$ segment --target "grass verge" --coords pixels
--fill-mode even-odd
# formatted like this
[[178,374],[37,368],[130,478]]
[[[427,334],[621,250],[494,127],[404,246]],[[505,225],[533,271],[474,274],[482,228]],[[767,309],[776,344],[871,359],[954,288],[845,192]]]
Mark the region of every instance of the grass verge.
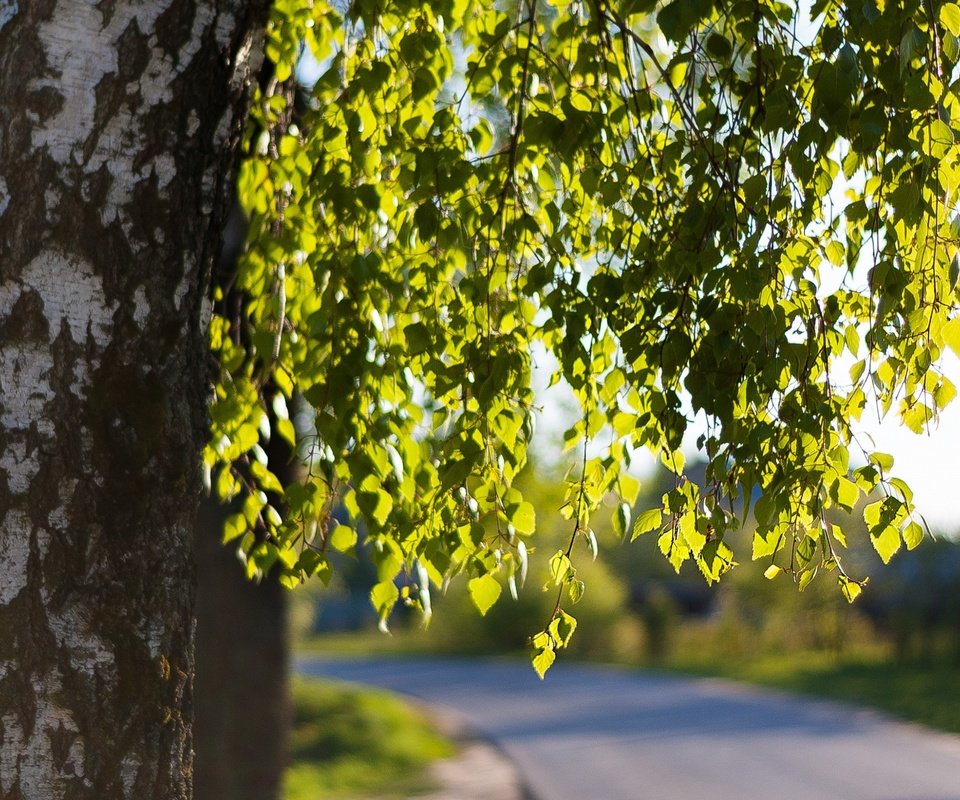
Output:
[[886,660],[868,658],[839,660],[828,654],[814,652],[762,657],[736,662],[677,661],[663,666],[689,673],[722,677],[798,693],[833,699],[879,709],[900,718],[949,732],[960,733],[960,672],[954,664],[938,663],[896,664]]
[[454,754],[454,745],[434,731],[420,712],[389,693],[326,680],[297,679],[293,685],[294,723],[291,739],[293,762],[285,775],[283,800],[320,800],[324,798],[393,798],[410,797],[432,789],[426,769],[431,762]]

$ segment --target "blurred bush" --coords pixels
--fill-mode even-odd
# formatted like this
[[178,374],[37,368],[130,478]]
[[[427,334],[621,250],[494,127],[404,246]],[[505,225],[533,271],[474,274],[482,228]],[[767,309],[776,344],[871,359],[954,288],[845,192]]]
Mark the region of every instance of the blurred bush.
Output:
[[[544,564],[542,569],[533,570],[525,586],[519,590],[515,601],[506,591],[484,618],[478,615],[461,583],[457,583],[446,596],[435,600],[436,611],[430,627],[430,641],[441,650],[455,652],[514,652],[526,649],[531,635],[545,626],[551,618],[557,598],[557,590],[551,586],[546,592],[542,589],[548,578]],[[572,606],[565,597],[564,608],[578,620],[578,628],[569,647],[572,657],[627,659],[636,653],[641,641],[640,626],[627,607],[628,594],[625,586],[600,560],[594,561],[585,550],[575,562],[579,578],[585,582],[586,590],[580,602]]]

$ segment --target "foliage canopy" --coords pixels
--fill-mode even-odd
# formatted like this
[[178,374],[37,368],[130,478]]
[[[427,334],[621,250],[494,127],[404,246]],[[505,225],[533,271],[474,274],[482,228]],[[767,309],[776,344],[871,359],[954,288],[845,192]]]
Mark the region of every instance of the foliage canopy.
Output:
[[[276,0],[266,36],[276,79],[255,96],[255,123],[237,187],[251,228],[235,286],[247,298],[242,313],[215,313],[210,336],[221,365],[206,460],[220,498],[245,497],[224,536],[238,541],[251,575],[278,565],[288,583],[329,572],[328,552],[353,548],[359,526],[374,545],[380,581],[371,594],[384,619],[400,596],[429,610],[429,586],[464,572],[481,613],[523,572],[536,511],[512,483],[525,461],[537,411],[530,378],[543,351],[579,400],[581,415],[565,439],[581,456],[566,493],[571,542],[549,561],[559,600],[554,618],[534,640],[536,667],[542,672],[574,631],[574,618],[562,610],[584,591],[571,560],[576,540],[594,544],[590,516],[612,492],[621,498],[614,525],[624,534],[652,533],[675,568],[691,558],[711,582],[735,562],[725,534],[751,510],[758,522],[751,555],[792,573],[802,588],[818,571],[831,570],[850,600],[861,587],[842,567],[844,532],[825,517],[830,508],[852,510],[869,494],[863,513],[874,545],[884,560],[923,536],[908,486],[892,474],[892,458],[857,437],[856,422],[873,405],[920,432],[957,393],[936,365],[946,347],[959,350],[955,205],[960,176],[958,83],[960,6],[938,2],[787,2],[463,0],[358,0],[342,11],[320,0]],[[660,506],[630,517],[638,486],[627,470],[635,449],[651,449],[678,477]],[[276,128],[288,109],[281,84],[295,74],[304,47],[320,67],[297,124]],[[296,446],[306,465],[304,480],[283,486],[268,469],[262,445],[269,434]],[[685,480],[681,442],[694,421],[703,432],[696,444],[708,463],[705,486]],[[309,431],[292,423],[288,407],[310,415]],[[336,523],[332,513],[342,503],[355,527]]]

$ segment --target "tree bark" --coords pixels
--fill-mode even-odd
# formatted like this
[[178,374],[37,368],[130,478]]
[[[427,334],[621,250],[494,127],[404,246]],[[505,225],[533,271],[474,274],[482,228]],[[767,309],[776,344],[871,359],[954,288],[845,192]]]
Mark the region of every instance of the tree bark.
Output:
[[197,620],[195,730],[195,797],[199,800],[274,800],[279,796],[283,772],[289,761],[287,741],[291,723],[286,626],[287,591],[271,576],[257,584],[247,580],[233,550],[220,545],[225,513],[224,508],[210,499],[202,504],[196,547],[198,582],[196,613]]
[[230,170],[243,116],[246,81],[255,72],[264,3],[221,0],[0,0],[0,577],[0,799],[21,800],[64,798],[190,798],[193,599],[192,539],[199,481],[199,451],[206,437],[207,349],[203,308],[210,265],[216,256]]

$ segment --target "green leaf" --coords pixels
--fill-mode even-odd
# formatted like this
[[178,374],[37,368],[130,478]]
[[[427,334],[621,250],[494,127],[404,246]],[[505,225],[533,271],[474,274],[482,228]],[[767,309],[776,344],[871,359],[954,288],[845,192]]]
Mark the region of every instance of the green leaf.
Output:
[[584,112],[590,112],[593,107],[589,96],[582,92],[573,92],[570,96],[570,102],[574,109]]
[[960,36],[960,6],[954,3],[946,3],[940,8],[939,17],[941,24],[955,36]]
[[283,573],[279,575],[278,579],[281,585],[285,588],[292,590],[296,588],[301,584],[302,580],[301,578],[294,574],[288,573]]
[[847,547],[847,542],[846,537],[841,527],[835,524],[829,524],[829,535],[838,543],[843,547]]
[[912,550],[918,546],[922,541],[924,537],[924,531],[921,525],[914,520],[907,524],[903,530],[903,539],[908,549]]
[[508,517],[518,533],[526,535],[533,534],[536,527],[536,515],[534,507],[530,502],[524,501],[512,507],[508,507],[507,511]]
[[501,595],[502,587],[493,574],[488,573],[472,579],[468,583],[468,589],[472,602],[481,615],[485,615]]
[[960,356],[960,317],[955,317],[944,324],[941,330],[941,334],[945,343],[953,351],[955,355]]
[[407,326],[404,330],[404,335],[406,342],[408,352],[412,355],[418,355],[427,351],[431,346],[431,336],[425,324],[421,322],[417,322]]
[[913,59],[926,46],[926,41],[922,33],[915,26],[910,25],[903,35],[899,44],[900,62],[900,67],[901,77],[909,67]]
[[392,580],[385,580],[374,585],[370,592],[371,603],[377,611],[381,619],[384,620],[388,617],[394,606],[399,598],[399,590]]
[[565,612],[561,610],[555,618],[551,622],[548,629],[556,648],[563,648],[567,647],[577,626],[577,620]]
[[283,486],[275,475],[267,469],[264,465],[257,461],[253,461],[250,465],[251,473],[259,485],[264,491],[282,494],[283,490]]
[[860,491],[854,482],[844,477],[839,476],[835,484],[836,500],[840,506],[847,510],[853,510],[860,496]]
[[663,516],[661,509],[655,508],[641,512],[637,517],[631,537],[631,541],[644,534],[659,530],[662,524]]
[[380,527],[384,527],[393,507],[393,500],[390,494],[384,490],[378,488],[372,491],[359,491],[356,497],[359,508],[370,520]]
[[319,576],[324,583],[327,584],[331,573],[329,563],[324,555],[312,549],[305,549],[300,553],[297,564],[298,568],[304,571],[307,577]]
[[860,337],[856,327],[852,325],[848,325],[844,332],[845,343],[851,355],[857,357],[859,353],[860,343]]
[[697,10],[700,6],[696,0],[675,0],[662,9],[657,16],[657,22],[663,34],[669,41],[680,42],[692,29],[700,18]]
[[221,543],[226,544],[242,536],[248,529],[248,524],[243,514],[236,513],[229,516],[225,521]]
[[629,503],[621,502],[616,508],[612,517],[612,525],[614,534],[619,538],[623,538],[630,525],[631,508]]
[[726,60],[733,54],[733,48],[729,40],[722,36],[716,33],[711,33],[706,42],[706,49],[714,59]]
[[707,541],[696,558],[697,566],[709,585],[719,580],[722,575],[735,565],[733,550],[724,542],[717,539]]
[[842,593],[849,603],[853,603],[860,595],[862,591],[862,583],[853,581],[841,574],[838,578],[839,585]]
[[889,483],[890,487],[898,493],[904,504],[908,505],[912,503],[913,497],[913,491],[901,478],[890,478]]
[[884,507],[884,500],[877,500],[864,507],[863,512],[863,517],[869,529],[872,529],[880,526],[880,522]]
[[329,541],[331,547],[341,552],[346,552],[351,550],[355,545],[357,541],[357,532],[350,527],[345,525],[339,524],[331,531]]
[[569,582],[568,587],[568,595],[572,604],[577,604],[582,600],[585,590],[585,584],[583,581],[574,579]]
[[448,462],[443,465],[441,473],[441,485],[444,489],[448,490],[463,484],[471,473],[473,469],[473,465],[472,460],[464,458]]
[[547,647],[536,650],[532,658],[532,665],[538,676],[542,680],[548,670],[554,662],[556,657],[552,647]]
[[930,424],[934,418],[934,411],[922,403],[905,404],[901,410],[901,419],[904,425],[916,434],[921,434],[927,431]]
[[871,527],[871,541],[876,551],[884,563],[888,563],[896,552],[900,549],[901,543],[901,536],[900,531],[894,524],[879,524]]
[[555,586],[560,586],[575,577],[576,573],[566,553],[559,549],[550,559],[550,576]]
[[295,447],[297,443],[296,438],[296,432],[293,423],[288,419],[279,418],[274,421],[274,425],[277,432],[288,444]]
[[944,157],[955,142],[953,131],[947,124],[939,119],[935,119],[929,126],[929,135],[931,144],[930,148],[930,152],[935,158],[939,159]]
[[880,452],[874,452],[869,454],[868,458],[869,462],[877,466],[883,473],[889,473],[892,469],[894,465],[894,457],[888,454]]
[[423,204],[419,206],[415,213],[415,221],[419,231],[421,242],[428,243],[433,239],[437,231],[439,223],[439,214],[436,207],[432,201]]
[[845,249],[842,243],[837,241],[831,241],[825,249],[825,254],[830,262],[837,267],[844,263],[845,253]]
[[753,537],[752,559],[757,560],[769,556],[774,556],[783,545],[783,535],[777,532],[765,531],[756,531]]

